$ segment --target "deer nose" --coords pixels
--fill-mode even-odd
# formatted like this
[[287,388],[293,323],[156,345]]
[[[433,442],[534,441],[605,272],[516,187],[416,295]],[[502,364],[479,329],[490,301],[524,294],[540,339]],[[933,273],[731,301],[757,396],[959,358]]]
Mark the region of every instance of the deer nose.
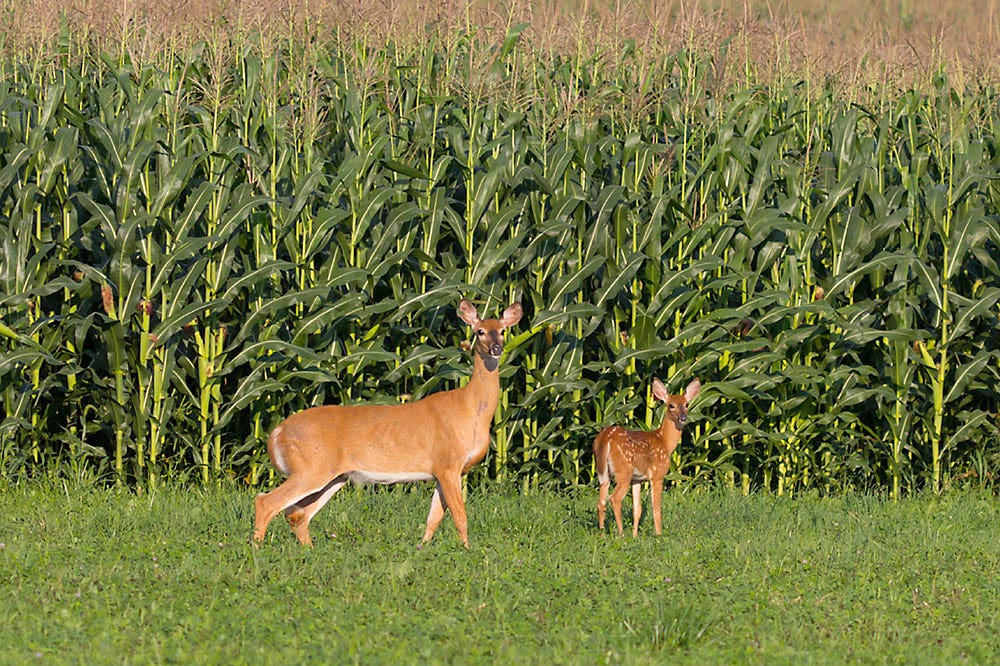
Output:
[[490,355],[497,357],[502,356],[503,348],[503,343],[494,343],[489,346],[489,351]]
[[688,420],[688,415],[685,413],[680,415],[677,419],[677,423],[679,427],[681,427],[685,426]]

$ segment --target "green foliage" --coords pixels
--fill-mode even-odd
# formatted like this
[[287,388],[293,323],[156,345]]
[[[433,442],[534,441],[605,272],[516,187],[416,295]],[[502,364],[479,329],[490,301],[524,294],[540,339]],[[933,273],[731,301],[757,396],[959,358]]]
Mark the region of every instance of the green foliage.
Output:
[[904,92],[871,109],[843,104],[834,92],[803,85],[709,87],[713,58],[687,50],[657,62],[633,49],[572,59],[533,52],[519,43],[520,25],[498,46],[470,34],[403,52],[396,45],[314,39],[207,43],[149,64],[81,51],[54,64],[3,61],[0,91],[0,400],[0,453],[7,476],[29,475],[51,466],[84,467],[142,487],[166,477],[269,481],[264,443],[268,430],[293,411],[328,402],[390,401],[458,386],[469,371],[455,306],[466,295],[492,313],[520,298],[528,314],[509,344],[492,452],[471,478],[573,485],[591,480],[590,443],[603,424],[655,427],[660,418],[648,394],[653,375],[677,390],[697,374],[705,385],[671,480],[788,492],[886,488],[893,494],[970,482],[993,485],[998,467],[1000,177],[995,90],[954,90],[942,74],[931,93]]

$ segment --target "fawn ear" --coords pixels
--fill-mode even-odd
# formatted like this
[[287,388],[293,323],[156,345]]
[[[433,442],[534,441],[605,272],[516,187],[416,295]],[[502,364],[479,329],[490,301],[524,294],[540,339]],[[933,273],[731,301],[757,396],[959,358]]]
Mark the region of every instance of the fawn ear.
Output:
[[659,379],[654,377],[652,384],[652,392],[655,398],[666,403],[669,398],[669,394],[664,384]]
[[510,328],[519,322],[523,314],[523,310],[521,305],[519,302],[515,302],[504,311],[501,318],[501,323],[504,328]]
[[472,327],[475,327],[479,325],[480,321],[476,307],[467,299],[463,298],[458,307],[458,312],[461,319],[467,324]]
[[685,395],[687,402],[690,402],[697,396],[701,389],[701,384],[699,379],[695,378],[686,388]]

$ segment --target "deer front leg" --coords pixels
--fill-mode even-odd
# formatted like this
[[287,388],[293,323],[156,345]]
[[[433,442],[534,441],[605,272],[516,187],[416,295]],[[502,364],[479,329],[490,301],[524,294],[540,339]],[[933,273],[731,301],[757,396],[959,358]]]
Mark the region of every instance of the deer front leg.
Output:
[[641,483],[633,483],[631,486],[631,490],[633,502],[633,537],[637,537],[640,518],[642,514],[641,495]]
[[663,477],[651,479],[651,487],[652,507],[654,523],[654,531],[658,537],[661,533],[661,502],[663,486]]
[[461,474],[439,478],[439,486],[441,490],[444,502],[449,510],[463,544],[466,549],[470,548],[467,532],[467,519],[461,487]]

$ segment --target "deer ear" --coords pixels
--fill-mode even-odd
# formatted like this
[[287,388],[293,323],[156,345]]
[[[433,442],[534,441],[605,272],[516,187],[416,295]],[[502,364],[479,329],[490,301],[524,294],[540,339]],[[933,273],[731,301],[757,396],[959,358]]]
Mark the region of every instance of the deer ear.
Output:
[[690,402],[697,396],[701,389],[701,384],[699,379],[695,378],[686,388],[685,394],[687,402]]
[[523,311],[521,304],[519,302],[515,302],[504,311],[501,318],[501,322],[504,328],[509,328],[518,323],[522,317]]
[[666,403],[669,398],[669,394],[665,386],[658,378],[654,378],[652,384],[652,392],[655,398]]
[[476,307],[467,299],[463,298],[458,307],[458,313],[461,319],[467,324],[472,327],[476,327],[480,321]]

